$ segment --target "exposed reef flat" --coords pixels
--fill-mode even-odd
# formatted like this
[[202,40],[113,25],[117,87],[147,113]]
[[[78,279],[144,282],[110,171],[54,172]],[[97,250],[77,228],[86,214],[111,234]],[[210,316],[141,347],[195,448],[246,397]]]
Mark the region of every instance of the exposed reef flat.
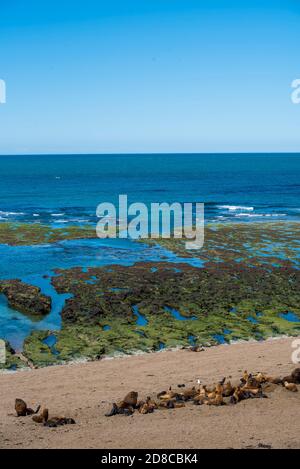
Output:
[[56,228],[38,223],[33,224],[23,223],[13,223],[5,222],[0,224],[0,244],[7,244],[13,246],[48,244],[52,244],[63,240],[96,238],[96,232],[94,226],[66,226],[62,228]]
[[185,239],[162,239],[164,238],[142,240],[149,244],[158,244],[174,252],[182,257],[190,258],[195,257],[200,257],[206,264],[212,262],[221,262],[227,265],[232,262],[257,267],[270,265],[300,267],[300,222],[270,222],[266,223],[260,222],[252,223],[236,223],[206,224],[204,232],[204,246],[199,250],[187,250],[185,246]]
[[[220,342],[220,336],[224,342],[254,338],[259,340],[278,335],[298,335],[300,330],[300,322],[286,320],[282,314],[291,310],[300,321],[300,271],[290,268],[275,267],[272,269],[222,265],[210,263],[208,267],[198,269],[187,264],[139,263],[133,266],[113,266],[98,268],[91,268],[84,272],[79,268],[57,271],[51,282],[59,293],[70,293],[74,296],[67,300],[62,311],[62,330],[55,332],[58,355],[53,355],[42,342],[46,332],[34,332],[25,340],[24,353],[36,364],[51,363],[83,357],[94,359],[119,352],[132,353],[140,350],[147,351],[159,349],[162,342],[165,347],[184,346],[190,345],[190,336],[198,345],[212,345]],[[134,306],[146,321],[146,325],[138,325]],[[176,310],[180,315],[180,320],[171,311]],[[103,327],[110,326],[110,330]]]
[[[51,282],[57,292],[71,295],[61,311],[62,327],[57,331],[34,331],[25,340],[23,353],[34,365],[41,366],[85,358],[93,360],[122,353],[128,354],[143,351],[154,351],[166,348],[195,345],[207,346],[234,341],[253,339],[262,340],[272,336],[286,335],[299,336],[300,326],[300,290],[299,245],[300,223],[252,223],[251,224],[211,225],[206,227],[204,248],[200,251],[186,251],[182,240],[172,240],[159,239],[155,241],[184,258],[187,262],[141,262],[130,266],[118,265],[84,268],[56,269]],[[204,261],[201,268],[190,265],[190,260],[197,257]],[[54,346],[49,346],[49,335]]]

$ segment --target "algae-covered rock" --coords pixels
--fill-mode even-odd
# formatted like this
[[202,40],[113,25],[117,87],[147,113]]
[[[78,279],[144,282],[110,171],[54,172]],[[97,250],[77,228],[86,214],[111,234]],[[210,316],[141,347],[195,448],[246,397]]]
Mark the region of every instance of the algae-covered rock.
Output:
[[0,292],[6,296],[10,307],[22,313],[34,316],[42,316],[48,314],[51,309],[51,298],[41,293],[40,288],[25,283],[17,279],[0,281]]

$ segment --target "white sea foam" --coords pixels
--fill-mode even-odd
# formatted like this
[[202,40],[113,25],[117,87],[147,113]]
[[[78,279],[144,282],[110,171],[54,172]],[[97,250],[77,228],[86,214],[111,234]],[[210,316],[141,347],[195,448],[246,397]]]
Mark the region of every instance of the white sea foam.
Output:
[[280,214],[267,213],[261,214],[255,214],[243,213],[234,214],[236,215],[234,216],[239,218],[245,217],[252,218],[269,217],[282,217],[287,215],[282,213]]
[[66,215],[63,213],[52,213],[51,216],[54,217],[60,217]]
[[216,206],[220,209],[224,209],[230,211],[239,211],[243,210],[250,211],[254,211],[254,207],[248,206],[242,206],[224,205],[219,205],[221,206]]
[[0,215],[7,216],[18,216],[20,215],[21,216],[26,214],[23,212],[14,212],[0,211]]

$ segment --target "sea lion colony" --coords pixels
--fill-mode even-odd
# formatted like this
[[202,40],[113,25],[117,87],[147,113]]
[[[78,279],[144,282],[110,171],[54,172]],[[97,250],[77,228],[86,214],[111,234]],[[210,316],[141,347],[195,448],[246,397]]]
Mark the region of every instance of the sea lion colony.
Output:
[[[156,400],[148,396],[145,401],[138,399],[138,393],[133,391],[127,394],[123,400],[117,403],[113,403],[112,409],[104,415],[108,417],[119,414],[128,416],[132,415],[136,410],[142,414],[152,413],[156,409],[171,409],[184,407],[186,402],[192,402],[196,405],[211,405],[215,406],[235,404],[243,400],[253,398],[267,398],[267,393],[274,391],[277,386],[282,386],[289,391],[297,393],[300,382],[300,368],[296,368],[291,374],[282,378],[278,377],[272,377],[260,372],[255,374],[244,372],[238,384],[233,384],[224,378],[215,385],[211,386],[203,385],[199,384],[197,388],[194,386],[183,391],[175,391],[170,387],[168,391],[158,392]],[[183,388],[182,383],[178,388]]]
[[[134,391],[129,392],[121,401],[113,404],[111,409],[105,416],[110,417],[118,414],[122,414],[128,416],[132,415],[136,410],[141,414],[153,413],[157,409],[172,409],[185,407],[186,402],[191,402],[195,405],[211,405],[215,406],[235,404],[243,400],[253,398],[268,398],[266,394],[275,390],[277,386],[281,386],[291,392],[298,392],[298,386],[300,383],[300,368],[295,368],[290,375],[282,377],[272,377],[260,372],[253,374],[246,372],[245,370],[238,384],[233,384],[228,379],[224,378],[216,384],[211,386],[201,384],[200,380],[198,380],[198,387],[185,388],[184,384],[177,385],[180,391],[174,391],[171,387],[166,391],[159,392],[154,399],[149,396],[144,400],[138,400],[138,392]],[[15,408],[17,417],[21,417],[32,415],[32,419],[35,423],[40,424],[46,427],[54,427],[76,423],[73,418],[61,416],[49,418],[49,412],[46,407],[39,415],[40,405],[34,410],[28,407],[24,400],[17,398],[15,401]]]

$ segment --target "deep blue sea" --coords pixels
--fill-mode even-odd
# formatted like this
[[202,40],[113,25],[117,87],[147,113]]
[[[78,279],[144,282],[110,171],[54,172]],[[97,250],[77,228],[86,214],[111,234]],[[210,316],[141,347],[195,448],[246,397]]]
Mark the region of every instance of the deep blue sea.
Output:
[[[32,223],[45,223],[60,227],[70,224],[97,224],[95,213],[97,205],[102,202],[117,203],[119,194],[128,194],[128,203],[141,202],[148,204],[152,202],[205,202],[205,221],[228,222],[250,222],[280,220],[300,220],[300,154],[259,154],[187,155],[112,155],[0,156],[0,222],[13,221]],[[89,267],[119,263],[128,265],[141,260],[155,261],[162,260],[173,262],[179,260],[176,256],[159,247],[149,247],[141,243],[117,239],[113,240],[89,240],[65,241],[52,245],[12,247],[0,244],[0,278],[18,278],[36,285],[52,297],[53,305],[51,313],[41,321],[34,321],[8,307],[5,298],[0,295],[0,337],[8,339],[15,348],[20,349],[24,339],[33,329],[56,329],[60,327],[60,312],[66,299],[65,295],[58,295],[51,286],[50,279],[42,278],[46,273],[51,276],[56,267],[68,268],[75,266]],[[199,265],[199,260],[187,260],[195,265]]]
[[218,221],[234,220],[245,221],[269,218],[292,219],[300,219],[300,154],[210,155],[196,155],[126,155],[6,156],[0,157],[0,221],[14,220],[38,223],[54,223],[60,227],[67,222],[76,223],[96,222],[95,214],[96,206],[103,201],[116,203],[118,194],[128,194],[128,202],[204,202],[206,218]]

